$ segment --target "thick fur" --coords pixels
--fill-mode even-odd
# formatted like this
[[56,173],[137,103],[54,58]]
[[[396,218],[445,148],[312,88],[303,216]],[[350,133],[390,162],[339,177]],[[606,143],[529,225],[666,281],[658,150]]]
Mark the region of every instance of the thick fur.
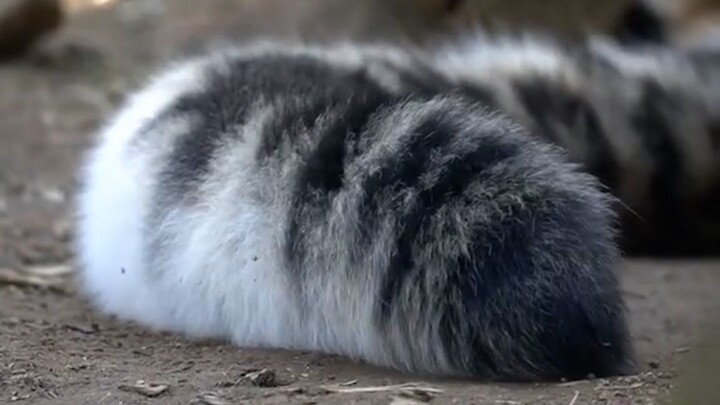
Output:
[[629,254],[676,255],[720,255],[720,54],[709,51],[682,51],[665,47],[625,48],[597,37],[579,45],[560,44],[548,39],[475,37],[431,50],[430,65],[448,81],[469,95],[493,105],[516,119],[535,134],[565,148],[573,160],[598,177],[622,202],[623,250]]
[[613,241],[611,202],[593,178],[568,161],[562,151],[529,134],[511,119],[455,88],[442,89],[446,75],[398,50],[349,46],[327,50],[264,44],[186,62],[162,74],[134,96],[104,130],[82,176],[78,248],[85,290],[99,309],[154,328],[227,338],[240,345],[317,350],[340,354],[408,372],[516,380],[535,380],[614,375],[630,371],[633,363],[614,271],[619,256]]

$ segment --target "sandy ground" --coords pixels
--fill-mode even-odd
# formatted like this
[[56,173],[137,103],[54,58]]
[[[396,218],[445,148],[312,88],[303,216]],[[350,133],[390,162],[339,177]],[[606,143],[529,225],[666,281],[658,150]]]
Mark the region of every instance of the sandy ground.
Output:
[[[699,346],[695,345],[714,316],[720,316],[720,261],[675,261],[629,260],[619,271],[631,315],[630,319],[641,368],[639,375],[615,379],[543,384],[494,384],[466,381],[445,381],[401,375],[329,355],[243,349],[217,342],[193,342],[177,336],[155,333],[94,314],[69,284],[59,283],[60,288],[42,289],[0,283],[0,403],[77,404],[175,404],[274,403],[443,404],[650,404],[663,403],[681,382],[684,371],[700,370],[696,362],[686,365],[686,361],[718,354],[717,339]],[[192,0],[169,2],[145,0],[72,18],[70,25],[40,52],[0,68],[0,269],[42,272],[73,264],[69,248],[74,178],[81,154],[91,141],[91,133],[142,74],[157,61],[194,47],[210,34],[247,32],[248,26],[238,27],[228,1],[208,1],[202,9],[186,7]],[[152,398],[131,388],[138,380],[161,385]],[[416,383],[439,390],[423,391],[391,387],[403,383]],[[720,380],[717,362],[702,373],[705,377]],[[386,387],[382,392],[351,392],[358,387]],[[687,396],[698,391],[687,387]],[[703,404],[698,400],[680,403]]]

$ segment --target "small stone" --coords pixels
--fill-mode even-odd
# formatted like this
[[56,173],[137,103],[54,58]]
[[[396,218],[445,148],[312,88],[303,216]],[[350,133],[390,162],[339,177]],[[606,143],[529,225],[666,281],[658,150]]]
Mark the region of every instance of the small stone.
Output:
[[66,324],[65,327],[70,330],[84,334],[91,335],[89,334],[94,334],[100,331],[99,325],[95,323],[91,323],[90,325],[74,324]]
[[276,377],[276,373],[272,370],[266,369],[261,370],[247,373],[243,378],[244,380],[248,381],[253,385],[259,387],[275,387],[279,385]]
[[42,199],[50,203],[57,204],[62,203],[66,201],[66,197],[65,193],[61,190],[57,188],[46,188],[39,190],[40,196],[41,194]]

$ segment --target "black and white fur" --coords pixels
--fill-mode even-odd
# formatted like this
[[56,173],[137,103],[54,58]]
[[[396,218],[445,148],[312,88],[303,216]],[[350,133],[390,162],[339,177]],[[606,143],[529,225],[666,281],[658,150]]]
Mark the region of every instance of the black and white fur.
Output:
[[515,38],[470,37],[458,43],[430,50],[430,65],[452,86],[509,114],[537,136],[563,147],[573,161],[581,164],[621,200],[622,248],[626,253],[644,255],[720,255],[720,53],[699,50],[685,51],[666,47],[624,48],[600,38],[591,38],[581,44],[561,44],[549,39],[541,40],[520,36]]
[[159,75],[129,101],[104,129],[83,173],[78,246],[84,289],[99,309],[156,329],[227,338],[241,346],[304,349],[335,353],[412,373],[518,380],[538,380],[613,375],[629,372],[633,366],[622,301],[613,272],[619,256],[613,241],[611,198],[599,189],[598,181],[567,160],[563,151],[526,132],[517,122],[480,101],[479,93],[446,84],[461,76],[422,62],[404,51],[351,45],[323,48],[269,44],[254,45],[184,62]]

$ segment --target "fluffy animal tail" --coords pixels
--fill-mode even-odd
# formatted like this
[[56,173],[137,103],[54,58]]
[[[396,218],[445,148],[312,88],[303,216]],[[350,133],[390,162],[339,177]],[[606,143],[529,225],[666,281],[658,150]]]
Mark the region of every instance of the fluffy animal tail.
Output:
[[[313,187],[292,200],[291,227],[287,237],[288,263],[294,263],[304,278],[316,267],[338,273],[322,283],[329,297],[317,304],[317,312],[333,318],[322,324],[336,324],[350,336],[358,333],[356,319],[368,319],[353,313],[371,300],[373,325],[380,339],[360,350],[360,357],[405,371],[517,380],[535,380],[623,374],[632,369],[622,301],[613,272],[618,261],[609,196],[601,192],[594,178],[575,169],[558,150],[537,141],[502,116],[453,97],[440,97],[427,101],[415,101],[388,108],[357,136],[358,144],[341,146],[344,170],[328,170],[327,164],[301,166],[301,179],[313,179]],[[307,162],[327,161],[320,156],[341,156],[319,146],[303,158]]]
[[448,50],[437,62],[437,67],[469,93],[496,106],[539,136],[566,149],[573,161],[582,164],[621,200],[622,248],[625,253],[648,255],[717,255],[720,237],[720,159],[718,153],[718,121],[720,117],[720,59],[716,52],[686,52],[665,47],[627,48],[596,38],[579,47],[562,46],[551,40],[480,37]]
[[[121,114],[93,155],[81,197],[80,248],[87,291],[101,309],[155,328],[232,338],[239,345],[312,349],[346,355],[416,373],[530,380],[607,376],[626,372],[632,361],[621,299],[613,272],[617,263],[609,196],[599,191],[595,178],[578,170],[557,149],[533,138],[513,121],[457,96],[395,96],[382,89],[367,72],[327,65],[322,58],[292,54],[243,60],[208,70],[184,69],[137,98],[145,101]],[[178,95],[183,83],[194,91]],[[148,127],[144,117],[158,116]]]

